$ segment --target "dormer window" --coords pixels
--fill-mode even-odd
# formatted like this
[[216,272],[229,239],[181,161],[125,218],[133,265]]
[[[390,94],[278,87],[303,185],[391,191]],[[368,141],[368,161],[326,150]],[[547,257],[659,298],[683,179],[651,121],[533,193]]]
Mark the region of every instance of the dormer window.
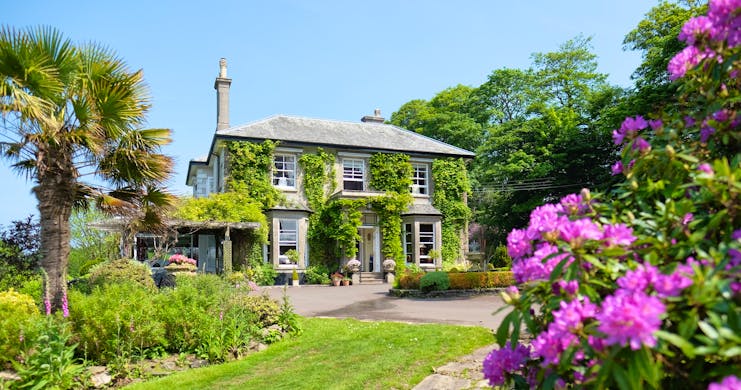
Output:
[[428,165],[421,163],[412,163],[413,170],[411,192],[415,195],[429,195]]
[[272,182],[275,187],[282,188],[295,189],[296,167],[296,157],[293,155],[286,155],[276,154],[274,156],[272,174]]
[[364,160],[360,159],[346,159],[348,158],[342,160],[343,168],[343,190],[350,191],[364,191],[364,170]]

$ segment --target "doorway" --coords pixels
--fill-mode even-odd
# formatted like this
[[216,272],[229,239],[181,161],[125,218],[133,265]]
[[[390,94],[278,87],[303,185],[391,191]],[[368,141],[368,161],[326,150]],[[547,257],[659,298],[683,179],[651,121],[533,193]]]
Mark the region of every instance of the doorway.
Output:
[[377,227],[363,227],[359,228],[360,239],[359,246],[358,258],[361,262],[362,266],[362,271],[367,272],[378,272],[379,267],[378,254],[380,247]]

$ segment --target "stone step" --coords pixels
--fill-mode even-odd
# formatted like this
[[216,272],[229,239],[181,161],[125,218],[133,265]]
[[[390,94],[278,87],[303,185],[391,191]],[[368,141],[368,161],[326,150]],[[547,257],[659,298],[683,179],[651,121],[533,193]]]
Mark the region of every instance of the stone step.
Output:
[[360,276],[360,284],[384,284],[384,278],[383,273],[377,272],[379,273],[373,272],[361,272],[359,276]]

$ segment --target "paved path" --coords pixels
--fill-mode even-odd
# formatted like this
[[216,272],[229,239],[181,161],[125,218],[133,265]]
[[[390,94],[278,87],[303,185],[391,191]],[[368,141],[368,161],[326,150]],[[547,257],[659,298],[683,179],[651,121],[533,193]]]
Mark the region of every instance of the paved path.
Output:
[[[298,314],[310,317],[328,317],[353,318],[378,321],[398,321],[420,323],[439,323],[481,326],[495,330],[506,313],[491,314],[505,304],[497,294],[460,297],[425,299],[392,297],[388,295],[389,285],[364,285],[340,287],[320,286],[310,286],[286,287],[285,291]],[[484,379],[481,372],[483,359],[495,346],[491,345],[482,348],[434,370],[434,372],[417,385],[413,390],[453,390],[490,388]],[[267,289],[270,296],[276,299],[281,299],[284,293],[284,288],[273,287]]]
[[[381,285],[366,285],[335,287],[331,286],[310,286],[287,287],[286,291],[298,314],[311,317],[330,317],[353,318],[380,321],[395,321],[425,323],[440,323],[482,326],[495,331],[506,312],[491,315],[504,304],[497,294],[431,299],[399,298],[388,295],[389,284]],[[279,300],[283,293],[283,287],[268,288],[269,296]]]

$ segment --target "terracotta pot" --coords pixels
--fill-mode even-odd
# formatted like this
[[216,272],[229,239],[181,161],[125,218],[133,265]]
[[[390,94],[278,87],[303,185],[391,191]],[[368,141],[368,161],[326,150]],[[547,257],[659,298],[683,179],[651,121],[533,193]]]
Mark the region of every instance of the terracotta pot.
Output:
[[339,279],[334,279],[332,280],[333,286],[340,286],[341,280]]
[[349,286],[350,284],[350,280],[342,280],[342,285],[345,286]]

